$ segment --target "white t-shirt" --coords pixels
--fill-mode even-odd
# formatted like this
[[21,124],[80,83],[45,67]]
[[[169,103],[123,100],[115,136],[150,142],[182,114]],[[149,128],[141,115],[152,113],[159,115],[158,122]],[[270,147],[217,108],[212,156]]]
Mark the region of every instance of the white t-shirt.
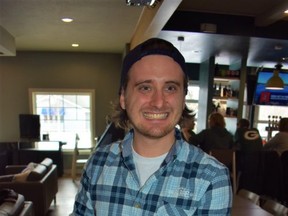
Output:
[[162,155],[155,157],[144,157],[135,152],[134,147],[133,150],[133,157],[136,168],[136,171],[140,180],[140,182],[141,188],[144,184],[153,173],[158,170],[161,164],[165,158],[168,153],[168,152]]

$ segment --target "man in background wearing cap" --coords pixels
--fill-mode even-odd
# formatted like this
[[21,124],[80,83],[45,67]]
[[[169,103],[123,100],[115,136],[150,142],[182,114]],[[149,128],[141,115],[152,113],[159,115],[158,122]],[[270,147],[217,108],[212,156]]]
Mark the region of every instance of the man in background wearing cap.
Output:
[[170,43],[162,39],[152,38],[137,46],[125,57],[122,68],[119,102],[116,104],[112,119],[115,124],[129,131],[122,141],[99,147],[91,157],[84,169],[81,179],[79,191],[76,198],[72,215],[125,215],[129,216],[148,215],[231,215],[232,193],[228,169],[198,148],[185,142],[181,137],[180,132],[176,127],[185,110],[185,97],[187,90],[188,77],[185,68],[185,60],[178,50]]

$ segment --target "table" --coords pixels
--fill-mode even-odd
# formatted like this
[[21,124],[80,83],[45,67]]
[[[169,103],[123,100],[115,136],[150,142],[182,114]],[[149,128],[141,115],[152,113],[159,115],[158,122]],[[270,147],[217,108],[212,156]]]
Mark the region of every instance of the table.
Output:
[[242,216],[246,215],[261,216],[273,216],[273,215],[263,209],[259,206],[248,200],[238,195],[234,195],[233,199],[232,210],[232,216]]

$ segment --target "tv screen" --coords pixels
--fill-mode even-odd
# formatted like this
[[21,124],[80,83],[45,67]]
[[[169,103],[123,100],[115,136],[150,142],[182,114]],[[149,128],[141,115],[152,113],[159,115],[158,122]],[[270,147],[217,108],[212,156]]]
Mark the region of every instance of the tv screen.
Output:
[[258,74],[257,80],[254,97],[254,104],[257,105],[273,105],[284,106],[288,106],[288,72],[279,72],[279,76],[281,77],[284,82],[284,89],[282,90],[274,90],[266,89],[265,86],[267,82],[273,75],[273,71],[259,71]]
[[39,115],[27,114],[21,114],[19,115],[20,133],[20,138],[23,139],[40,140],[40,117]]

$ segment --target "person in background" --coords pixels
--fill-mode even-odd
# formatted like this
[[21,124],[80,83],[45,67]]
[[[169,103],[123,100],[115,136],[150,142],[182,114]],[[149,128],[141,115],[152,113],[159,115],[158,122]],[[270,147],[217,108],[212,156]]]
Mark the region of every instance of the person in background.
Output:
[[247,152],[248,151],[261,151],[263,147],[262,140],[262,139],[258,130],[259,129],[254,128],[250,128],[250,121],[247,119],[241,118],[237,123],[237,129],[235,133],[234,138],[235,145],[238,150]]
[[197,145],[207,153],[208,153],[213,149],[229,149],[233,148],[233,144],[234,144],[232,135],[225,127],[226,125],[224,117],[219,113],[211,113],[208,119],[208,122],[209,128],[203,130],[199,133],[194,136],[190,138],[192,144]]
[[195,114],[191,113],[188,112],[189,111],[186,107],[185,109],[187,109],[187,112],[186,111],[185,113],[185,117],[183,114],[183,116],[180,120],[179,124],[181,132],[181,134],[184,140],[189,143],[190,142],[190,138],[195,135],[195,134],[193,130],[195,126],[195,118],[194,120]]
[[279,122],[279,132],[267,142],[264,146],[264,150],[268,150],[277,151],[280,156],[283,152],[288,150],[288,118],[281,118]]
[[183,56],[171,43],[162,39],[152,38],[140,44],[128,53],[123,62],[120,85],[119,100],[111,117],[115,125],[130,129],[122,140],[98,148],[90,158],[84,169],[80,182],[79,190],[76,196],[72,215],[128,215],[132,216],[153,215],[231,215],[232,193],[228,169],[215,159],[206,154],[200,149],[185,142],[176,126],[186,111],[185,106],[185,96],[187,92],[188,77]]

